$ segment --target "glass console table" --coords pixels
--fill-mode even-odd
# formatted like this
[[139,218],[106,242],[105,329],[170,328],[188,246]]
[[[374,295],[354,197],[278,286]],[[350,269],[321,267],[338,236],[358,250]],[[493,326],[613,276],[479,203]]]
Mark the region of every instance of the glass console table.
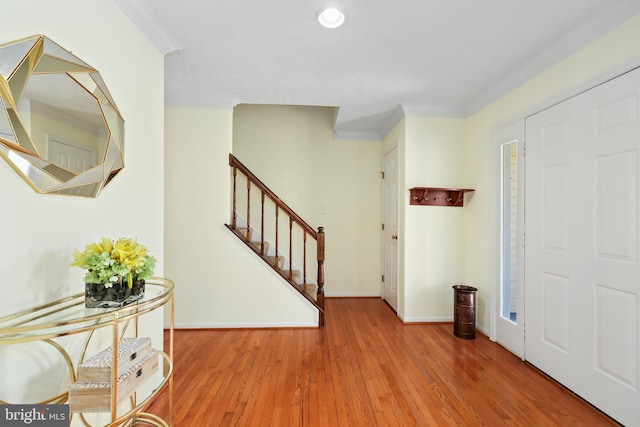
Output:
[[[103,329],[113,349],[112,366],[111,408],[109,421],[99,424],[111,426],[130,425],[137,423],[167,427],[172,425],[173,352],[174,314],[174,284],[171,280],[163,278],[153,278],[146,281],[144,298],[121,308],[85,308],[85,297],[84,293],[62,299],[0,318],[0,346],[16,345],[34,342],[43,342],[50,345],[61,354],[67,365],[71,383],[76,382],[77,366],[92,355],[87,352],[95,332]],[[132,394],[124,408],[118,406],[117,367],[119,342],[125,336],[138,337],[138,324],[140,316],[165,307],[169,308],[170,316],[168,347],[165,351],[158,349],[160,379],[159,384],[147,392],[136,392]],[[144,410],[164,388],[168,387],[168,420]],[[79,356],[72,356],[59,339],[63,337],[82,334],[83,346]],[[7,402],[0,400],[4,404],[38,403],[43,404],[63,404],[68,402],[68,390],[39,402]],[[80,418],[80,425],[88,426],[93,425],[83,413],[72,413],[70,417],[73,426],[77,424],[76,418]]]

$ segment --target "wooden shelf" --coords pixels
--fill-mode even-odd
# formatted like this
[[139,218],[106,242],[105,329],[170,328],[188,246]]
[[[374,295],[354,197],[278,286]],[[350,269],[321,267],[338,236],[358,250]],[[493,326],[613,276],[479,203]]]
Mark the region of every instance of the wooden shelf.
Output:
[[464,193],[474,191],[474,189],[448,188],[422,187],[415,187],[410,189],[410,205],[452,206],[462,207],[464,202]]

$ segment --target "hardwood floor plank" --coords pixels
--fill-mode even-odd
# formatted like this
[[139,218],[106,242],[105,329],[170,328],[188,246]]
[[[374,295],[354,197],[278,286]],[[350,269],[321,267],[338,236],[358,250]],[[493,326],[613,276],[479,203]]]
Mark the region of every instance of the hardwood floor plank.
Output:
[[[328,298],[325,329],[175,330],[174,427],[254,426],[308,426],[312,427],[355,426],[413,427],[419,426],[616,426],[616,423],[558,384],[481,334],[473,341],[454,337],[452,324],[404,325],[380,298]],[[167,393],[163,392],[148,410],[167,413]]]

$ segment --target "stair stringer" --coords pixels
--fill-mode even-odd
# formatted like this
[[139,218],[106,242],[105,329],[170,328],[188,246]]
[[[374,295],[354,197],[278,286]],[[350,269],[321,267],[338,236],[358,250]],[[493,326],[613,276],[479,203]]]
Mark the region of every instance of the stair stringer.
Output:
[[[297,321],[290,323],[263,323],[262,322],[222,325],[216,325],[216,327],[318,327],[319,308],[294,288],[279,274],[267,265],[257,252],[252,250],[229,228],[225,227],[232,240],[236,242],[242,255],[246,254],[247,259],[240,262],[248,267],[237,272],[238,278],[236,285],[242,286],[250,285],[251,289],[247,295],[246,304],[258,307],[265,304],[278,305],[282,300],[287,304],[296,304],[292,311],[295,311],[297,316],[309,320]],[[269,298],[274,292],[281,296],[279,300],[268,302]],[[258,289],[252,285],[256,283],[260,284]],[[286,306],[278,309],[286,311]]]
[[[285,270],[289,270],[300,271],[302,275],[304,269],[291,262],[286,255],[281,252],[279,256],[284,257],[284,263],[282,269]],[[267,245],[267,252],[263,255],[273,257],[275,256],[275,246],[266,236],[264,241]],[[236,221],[236,229],[242,229],[240,228],[246,229],[247,227],[245,218],[244,218],[237,214]],[[260,241],[262,237],[260,232],[258,230],[252,229],[252,241]],[[317,281],[307,276],[306,279],[306,284],[308,285],[317,286]]]

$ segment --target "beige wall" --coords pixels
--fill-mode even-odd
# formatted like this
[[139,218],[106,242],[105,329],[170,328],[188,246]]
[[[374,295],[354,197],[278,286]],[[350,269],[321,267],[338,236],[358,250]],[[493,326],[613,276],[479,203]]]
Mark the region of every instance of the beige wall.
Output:
[[464,155],[464,181],[476,191],[470,204],[464,209],[465,245],[460,257],[464,262],[464,280],[480,289],[477,295],[479,327],[488,333],[490,322],[490,297],[495,278],[491,275],[492,264],[497,260],[491,250],[491,242],[494,237],[491,233],[492,213],[492,189],[491,134],[492,128],[512,118],[533,112],[552,101],[557,101],[575,92],[575,88],[584,88],[601,81],[611,68],[625,69],[633,64],[640,66],[640,14],[613,30],[482,110],[465,121]]
[[378,141],[333,140],[334,109],[327,107],[310,107],[239,105],[234,110],[233,154],[316,230],[319,225],[326,228],[325,292],[326,296],[379,296],[381,291],[380,246],[381,149],[383,145]]
[[[460,283],[464,276],[461,257],[464,251],[464,207],[418,206],[409,204],[409,188],[417,187],[467,188],[463,173],[464,119],[408,117],[406,121],[406,142],[404,166],[404,186],[401,190],[404,209],[404,242],[399,243],[404,246],[404,295],[405,301],[404,320],[410,322],[450,320],[452,311],[452,285]],[[470,202],[467,194],[465,206]]]
[[[4,160],[0,161],[0,179],[2,183],[0,261],[0,316],[25,308],[84,291],[83,270],[69,266],[73,251],[103,237],[137,237],[158,259],[156,274],[163,275],[164,246],[163,179],[163,57],[120,10],[114,2],[97,0],[67,0],[60,2],[41,0],[3,0],[2,5],[2,27],[0,43],[38,34],[44,34],[99,70],[125,120],[125,168],[109,185],[97,199],[90,199],[36,194],[13,170]],[[43,347],[35,347],[33,365],[25,359],[22,371],[16,367],[6,353],[0,354],[0,377],[4,386],[12,385],[12,392],[21,393],[20,386],[42,391],[47,376],[38,375],[39,370],[66,373],[60,356],[52,356],[51,365],[38,356],[48,350]],[[162,347],[161,319],[157,319],[149,335],[153,335],[156,346]],[[29,379],[34,382],[9,380],[9,373],[29,371]],[[3,391],[3,399],[10,399]]]
[[[401,241],[399,245],[399,316],[406,322],[453,320],[453,292],[450,285],[464,282],[479,289],[477,296],[477,327],[486,333],[490,333],[490,315],[493,286],[492,264],[497,261],[497,254],[492,252],[492,204],[494,200],[491,134],[494,128],[515,117],[523,117],[542,106],[563,98],[615,74],[614,68],[620,71],[640,63],[640,16],[636,16],[568,58],[467,119],[450,119],[406,117],[383,140],[383,153],[396,144],[399,148],[399,221]],[[408,189],[415,186],[454,187],[475,188],[474,192],[465,196],[465,206],[461,208],[410,206]]]
[[[326,295],[380,295],[380,187],[379,174],[382,155],[393,145],[399,145],[400,166],[400,234],[404,239],[399,248],[400,265],[399,280],[400,290],[399,315],[406,321],[452,320],[452,285],[463,281],[478,288],[478,328],[489,333],[492,284],[491,270],[492,208],[491,129],[500,123],[563,93],[613,66],[638,55],[638,21],[636,17],[468,119],[448,119],[406,117],[382,142],[333,140],[332,127],[335,112],[332,108],[241,105],[234,110],[203,111],[167,109],[167,133],[176,133],[167,139],[167,158],[175,159],[175,150],[187,140],[212,141],[214,147],[204,143],[195,155],[183,158],[180,166],[173,161],[167,163],[167,234],[176,234],[167,238],[168,275],[175,277],[188,289],[199,289],[210,298],[209,303],[189,300],[178,305],[178,319],[186,325],[306,324],[312,316],[295,302],[282,313],[265,312],[262,306],[244,305],[240,291],[221,285],[236,280],[246,251],[230,244],[221,225],[229,220],[229,187],[226,154],[231,151],[315,227],[322,224],[327,229]],[[408,189],[414,186],[468,187],[477,190],[466,197],[465,208],[408,206]],[[203,282],[200,263],[206,263],[206,257],[191,261],[180,245],[202,246],[201,233],[217,245],[211,258],[218,260],[221,269]],[[248,292],[261,298],[279,288],[278,281],[255,265],[242,273]],[[210,198],[189,194],[187,176],[205,184],[197,188],[221,196]],[[217,228],[206,231],[195,224],[208,218]],[[265,281],[272,287],[267,294],[250,282]],[[178,209],[181,204],[198,206],[199,212]],[[178,243],[182,236],[189,236],[184,243]]]
[[[455,207],[417,206],[410,205],[409,189],[413,187],[441,187],[466,188],[463,171],[464,119],[406,117],[383,140],[384,152],[388,152],[393,146],[398,146],[399,169],[399,224],[398,315],[405,322],[449,321],[452,317],[452,285],[461,283],[464,275],[461,257],[464,251],[464,208]],[[466,196],[465,206],[470,198]]]
[[282,283],[281,278],[269,268],[257,261],[257,257],[232,235],[224,224],[230,222],[230,209],[231,185],[228,155],[231,150],[233,113],[231,109],[195,109],[167,108],[165,114],[165,171],[166,187],[165,192],[166,274],[177,282],[179,288],[176,305],[175,320],[177,327],[317,326],[317,311],[296,291]]
[[[451,284],[463,281],[478,287],[479,327],[488,331],[491,284],[491,130],[493,126],[560,94],[606,70],[640,55],[640,17],[634,18],[466,120],[405,118],[383,142],[332,140],[332,125],[336,112],[331,108],[239,106],[234,130],[232,110],[167,109],[163,116],[163,58],[112,2],[65,0],[65,7],[42,0],[4,0],[3,42],[42,32],[100,70],[126,121],[126,167],[97,200],[36,195],[6,164],[0,164],[5,200],[0,216],[5,227],[0,245],[2,289],[10,287],[13,298],[0,300],[0,314],[80,291],[83,271],[68,267],[71,251],[103,236],[135,236],[159,258],[157,273],[176,280],[178,288],[177,322],[187,326],[272,325],[314,324],[316,315],[296,294],[282,288],[277,277],[257,264],[240,262],[252,255],[232,240],[222,225],[229,220],[229,181],[227,155],[232,149],[233,131],[238,139],[232,151],[314,225],[325,225],[327,232],[326,295],[380,295],[380,170],[383,151],[399,142],[401,181],[400,230],[406,237],[400,248],[401,282],[399,313],[406,321],[451,318]],[[477,189],[462,208],[409,207],[407,189],[413,186],[463,186]],[[285,163],[294,167],[286,176],[277,174]],[[183,150],[190,140],[199,142],[198,150]],[[161,151],[164,119],[167,134],[165,152]],[[291,183],[295,181],[307,190],[300,192]],[[110,22],[96,32],[96,22]],[[255,294],[249,302],[240,297]],[[271,161],[260,164],[261,156]]]

